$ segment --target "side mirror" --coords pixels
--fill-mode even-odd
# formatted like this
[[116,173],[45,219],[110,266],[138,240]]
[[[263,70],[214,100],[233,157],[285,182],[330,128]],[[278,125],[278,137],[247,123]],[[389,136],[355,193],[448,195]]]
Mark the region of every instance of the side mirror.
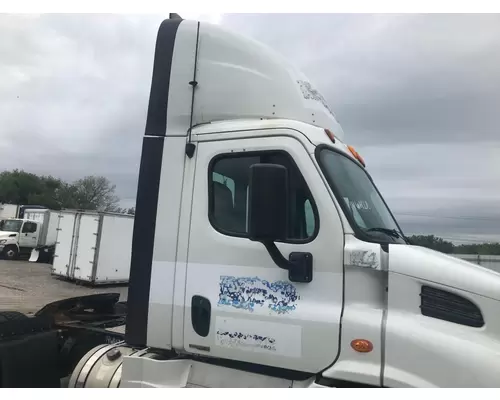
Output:
[[250,167],[249,184],[249,203],[248,226],[248,232],[250,240],[262,242],[282,240],[286,239],[287,235],[288,207],[288,177],[287,170],[284,166],[275,164],[255,164]]
[[312,274],[313,258],[311,253],[291,253],[288,260],[281,253],[274,242],[280,240],[286,240],[288,232],[288,212],[289,202],[288,172],[284,166],[275,164],[255,164],[250,167],[249,186],[249,200],[248,232],[250,240],[261,242],[266,248],[270,256],[277,266],[288,271],[289,281],[294,282],[307,283],[312,281]]

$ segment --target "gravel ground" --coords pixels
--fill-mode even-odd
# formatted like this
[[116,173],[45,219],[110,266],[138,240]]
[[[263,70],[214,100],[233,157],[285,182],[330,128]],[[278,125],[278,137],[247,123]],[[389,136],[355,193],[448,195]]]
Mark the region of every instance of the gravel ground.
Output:
[[51,265],[40,263],[32,263],[25,261],[12,261],[0,260],[0,311],[19,311],[26,314],[30,314],[35,312],[48,303],[66,298],[98,293],[113,292],[121,293],[120,300],[126,300],[127,294],[127,286],[100,286],[95,288],[77,284],[54,277],[52,277],[50,271]]

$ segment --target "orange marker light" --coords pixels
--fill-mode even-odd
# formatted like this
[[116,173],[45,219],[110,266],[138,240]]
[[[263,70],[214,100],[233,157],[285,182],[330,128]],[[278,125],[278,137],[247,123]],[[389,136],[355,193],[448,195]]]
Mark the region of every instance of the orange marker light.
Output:
[[325,129],[325,132],[332,142],[335,143],[335,139],[334,135],[329,129]]
[[362,353],[367,353],[372,351],[373,349],[373,345],[369,340],[361,339],[355,339],[351,341],[351,347],[356,351]]
[[355,158],[364,166],[362,167],[366,167],[366,165],[363,159],[359,154],[353,147],[353,146],[348,145],[350,146],[347,146],[350,151]]

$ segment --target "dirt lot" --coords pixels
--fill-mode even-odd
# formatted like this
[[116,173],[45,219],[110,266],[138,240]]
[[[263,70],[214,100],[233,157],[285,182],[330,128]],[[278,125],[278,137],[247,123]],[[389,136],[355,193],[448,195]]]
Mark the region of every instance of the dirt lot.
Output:
[[50,271],[50,264],[32,263],[25,261],[10,261],[0,260],[0,311],[19,311],[28,314],[35,312],[43,306],[48,303],[66,298],[90,294],[108,292],[116,292],[121,294],[121,300],[126,300],[127,294],[127,286],[116,286],[112,287],[108,286],[93,288],[80,285],[62,280],[51,276]]

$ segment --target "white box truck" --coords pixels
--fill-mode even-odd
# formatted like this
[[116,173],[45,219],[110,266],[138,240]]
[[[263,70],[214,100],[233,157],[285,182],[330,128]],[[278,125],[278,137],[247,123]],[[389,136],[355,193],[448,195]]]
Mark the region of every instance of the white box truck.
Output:
[[[57,211],[46,209],[24,209],[24,219],[16,218],[11,218],[0,221],[0,251],[4,257],[10,260],[16,259],[20,256],[28,255],[34,251],[38,255],[42,250],[49,259],[55,245],[57,235],[58,215]],[[29,259],[36,261],[33,257]]]
[[52,274],[72,280],[94,284],[104,284],[127,283],[129,278],[131,251],[134,217],[130,215],[121,214],[64,210],[59,213],[58,233],[52,270]]

